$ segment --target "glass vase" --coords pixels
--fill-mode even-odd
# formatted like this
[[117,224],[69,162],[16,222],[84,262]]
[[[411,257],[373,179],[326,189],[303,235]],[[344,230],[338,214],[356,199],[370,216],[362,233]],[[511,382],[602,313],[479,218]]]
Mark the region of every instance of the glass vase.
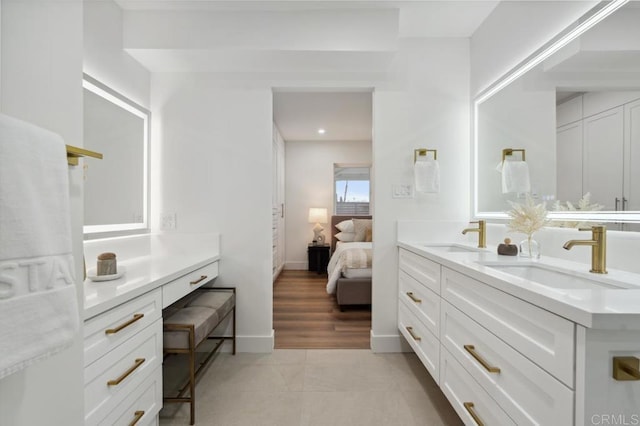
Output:
[[539,259],[540,257],[540,244],[530,236],[530,237],[520,242],[519,249],[519,255],[524,258]]

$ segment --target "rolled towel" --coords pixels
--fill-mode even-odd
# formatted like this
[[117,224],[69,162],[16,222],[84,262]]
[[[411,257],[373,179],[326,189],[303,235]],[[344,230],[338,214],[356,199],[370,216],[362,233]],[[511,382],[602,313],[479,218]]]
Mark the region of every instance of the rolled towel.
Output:
[[502,165],[502,193],[527,193],[531,191],[530,178],[528,164],[524,161],[504,161]]
[[416,192],[425,193],[438,193],[440,189],[440,178],[439,165],[437,160],[421,160],[415,162],[414,167],[415,188]]

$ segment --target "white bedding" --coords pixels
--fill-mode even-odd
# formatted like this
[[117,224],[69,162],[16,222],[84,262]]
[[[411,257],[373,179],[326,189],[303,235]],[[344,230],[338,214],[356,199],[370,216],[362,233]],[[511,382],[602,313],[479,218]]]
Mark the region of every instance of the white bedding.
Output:
[[[329,262],[327,270],[328,272],[328,280],[326,289],[328,294],[335,294],[337,281],[347,269],[349,250],[352,249],[372,249],[372,242],[342,242],[341,244],[337,245],[336,250],[333,254]],[[349,259],[352,264],[360,264],[361,267],[352,269],[364,270],[366,269],[371,270],[371,264],[367,265],[367,259],[363,258],[359,259]],[[351,253],[359,253],[361,250],[352,250]]]
[[345,268],[343,271],[342,275],[346,278],[371,278],[372,276],[372,268]]

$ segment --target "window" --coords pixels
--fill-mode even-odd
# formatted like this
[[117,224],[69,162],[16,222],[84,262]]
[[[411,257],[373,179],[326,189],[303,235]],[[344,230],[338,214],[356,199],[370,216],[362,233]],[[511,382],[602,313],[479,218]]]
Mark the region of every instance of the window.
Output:
[[370,215],[370,165],[348,165],[334,164],[334,203],[336,215]]

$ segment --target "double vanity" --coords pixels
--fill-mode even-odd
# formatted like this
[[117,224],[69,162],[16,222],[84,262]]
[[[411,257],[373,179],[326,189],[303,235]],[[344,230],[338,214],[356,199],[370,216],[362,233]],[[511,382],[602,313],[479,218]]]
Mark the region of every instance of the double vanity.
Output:
[[637,378],[640,353],[640,275],[611,270],[607,274],[594,274],[583,264],[547,257],[532,261],[516,256],[499,256],[494,248],[489,249],[463,244],[429,244],[399,241],[399,260],[398,328],[465,423],[471,425],[535,425],[640,424],[640,382]]

